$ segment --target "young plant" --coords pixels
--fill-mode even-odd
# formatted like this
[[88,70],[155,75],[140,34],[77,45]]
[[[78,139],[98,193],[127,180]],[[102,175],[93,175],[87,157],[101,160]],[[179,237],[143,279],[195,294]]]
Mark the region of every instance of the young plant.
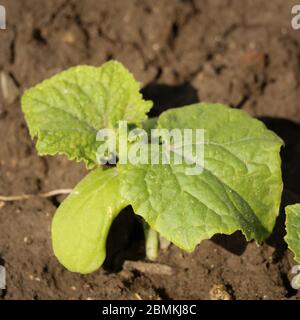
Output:
[[[300,263],[300,204],[293,204],[295,205],[290,205],[285,208],[286,216],[286,234],[285,239],[287,243],[290,250],[294,253],[294,257],[296,261]],[[296,275],[292,278],[291,284],[294,289],[300,289],[300,264],[293,267],[291,272]]]
[[285,239],[288,244],[289,247],[294,254],[295,256],[295,260],[299,262],[300,264],[300,204],[293,204],[295,205],[290,205],[285,208],[286,216],[286,229],[287,235],[286,233]]
[[[261,122],[252,118],[246,112],[218,104],[200,103],[166,111],[156,119],[147,119],[146,115],[152,106],[152,102],[144,100],[139,92],[139,85],[128,71],[118,62],[110,61],[100,67],[84,66],[75,67],[61,73],[27,91],[22,98],[22,107],[32,138],[37,137],[36,147],[40,155],[66,154],[71,159],[85,162],[87,168],[92,170],[74,189],[68,198],[58,208],[52,223],[52,239],[54,252],[59,261],[71,271],[83,273],[93,272],[103,264],[106,253],[106,240],[111,224],[124,207],[131,205],[135,213],[144,219],[147,257],[154,259],[157,255],[158,234],[190,253],[204,239],[208,239],[217,233],[230,234],[240,229],[248,240],[255,239],[259,244],[269,236],[273,229],[279,210],[282,188],[280,149],[283,141]],[[201,175],[186,175],[186,169],[192,167],[192,163],[118,163],[114,167],[101,166],[97,160],[97,150],[104,143],[96,139],[99,129],[108,128],[116,131],[120,120],[128,121],[129,127],[144,128],[150,130],[154,128],[169,129],[192,129],[193,134],[199,129],[204,129],[204,164]],[[120,144],[114,157],[122,157]],[[196,141],[189,146],[185,143],[183,148],[196,147]],[[174,151],[176,146],[172,142],[170,149]]]

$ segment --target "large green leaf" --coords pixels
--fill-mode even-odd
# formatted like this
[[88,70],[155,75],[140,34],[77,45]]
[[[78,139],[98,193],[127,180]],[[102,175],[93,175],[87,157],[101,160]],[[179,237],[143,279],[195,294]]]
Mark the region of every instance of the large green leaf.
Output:
[[143,100],[139,90],[139,84],[128,71],[119,63],[111,60],[100,67],[86,66],[78,66],[58,74],[25,92],[22,98],[22,108],[32,137],[38,136],[37,149],[40,155],[62,153],[66,154],[71,159],[84,160],[88,167],[93,167],[96,161],[96,151],[99,144],[96,140],[96,132],[102,128],[114,128],[119,120],[125,120],[130,123],[138,125],[146,118],[146,114],[152,106],[152,102]]
[[247,239],[256,239],[259,243],[268,236],[272,230],[278,213],[282,189],[280,150],[282,140],[266,128],[263,123],[252,118],[243,111],[229,108],[223,105],[207,104],[196,104],[190,106],[166,111],[157,119],[159,128],[205,129],[204,150],[204,171],[198,175],[186,175],[187,164],[137,164],[119,165],[119,169],[122,174],[121,187],[122,196],[130,202],[135,212],[143,217],[151,227],[178,246],[188,251],[192,251],[201,240],[208,238],[217,233],[230,234],[237,230],[241,230],[245,235]]
[[300,204],[294,204],[296,205],[291,205],[286,207],[285,209],[286,213],[286,228],[287,234],[285,237],[286,242],[287,242],[290,249],[295,255],[295,260],[300,263]]
[[73,272],[86,273],[93,272],[101,266],[106,256],[106,240],[111,224],[120,211],[127,206],[127,202],[120,197],[119,186],[119,177],[116,168],[105,170],[97,169],[88,174],[76,187],[67,199],[61,205],[58,209],[54,217],[52,225],[52,239],[54,252],[59,261],[68,269]]

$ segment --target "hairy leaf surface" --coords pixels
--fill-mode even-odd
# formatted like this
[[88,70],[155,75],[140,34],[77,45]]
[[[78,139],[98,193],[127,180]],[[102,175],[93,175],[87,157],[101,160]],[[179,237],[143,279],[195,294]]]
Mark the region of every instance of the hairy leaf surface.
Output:
[[83,160],[88,167],[94,167],[96,160],[96,150],[100,143],[96,141],[96,132],[102,128],[114,128],[119,120],[125,120],[130,123],[138,125],[147,118],[146,114],[152,106],[152,102],[143,100],[139,90],[139,84],[128,70],[116,61],[110,61],[100,67],[86,66],[74,67],[58,74],[25,92],[22,98],[22,107],[32,138],[37,135],[38,139],[36,147],[40,155],[62,153],[67,155],[70,159]]
[[272,230],[278,213],[282,189],[281,162],[279,153],[282,141],[276,134],[268,130],[263,123],[252,118],[243,111],[216,104],[197,104],[167,111],[158,118],[158,127],[172,129],[177,128],[204,129],[204,171],[198,175],[186,175],[185,169],[191,165],[185,164],[157,164],[119,165],[119,169],[122,174],[121,190],[122,196],[130,202],[135,212],[143,217],[152,228],[181,248],[191,252],[201,240],[209,238],[217,233],[230,234],[237,230],[241,230],[248,239],[255,239],[260,242],[268,236]]

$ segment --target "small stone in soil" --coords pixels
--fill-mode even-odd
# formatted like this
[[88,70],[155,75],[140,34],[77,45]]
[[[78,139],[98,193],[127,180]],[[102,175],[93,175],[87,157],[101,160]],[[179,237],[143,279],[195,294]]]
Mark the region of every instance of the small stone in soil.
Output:
[[227,290],[225,286],[226,285],[220,284],[214,284],[210,291],[209,290],[209,295],[211,300],[232,300],[232,296],[230,294]]
[[13,103],[17,98],[19,94],[19,90],[13,79],[9,74],[4,71],[3,70],[0,74],[0,81],[2,93],[3,97],[5,102],[9,104]]

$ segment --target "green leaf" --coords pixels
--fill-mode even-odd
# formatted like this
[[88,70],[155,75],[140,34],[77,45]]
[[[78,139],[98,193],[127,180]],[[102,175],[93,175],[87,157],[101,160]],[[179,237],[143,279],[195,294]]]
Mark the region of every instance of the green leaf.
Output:
[[120,211],[127,206],[127,202],[120,197],[119,186],[119,177],[116,168],[105,170],[97,169],[88,174],[75,188],[66,200],[59,207],[54,217],[52,225],[52,239],[54,252],[59,261],[70,271],[82,273],[89,273],[94,271],[100,267],[105,260],[106,252],[106,240],[111,224]]
[[93,167],[96,161],[96,151],[100,143],[96,141],[96,132],[102,128],[114,128],[119,120],[125,120],[130,123],[138,125],[147,118],[146,114],[152,106],[152,102],[143,100],[139,90],[139,85],[128,70],[116,61],[110,61],[100,67],[86,66],[74,67],[58,74],[25,92],[22,98],[22,107],[32,138],[38,136],[37,149],[40,155],[63,153],[67,155],[70,159],[83,160],[89,167]]
[[268,130],[263,123],[252,118],[243,111],[216,104],[196,104],[190,106],[166,111],[158,118],[158,127],[170,129],[177,128],[204,129],[205,133],[204,146],[204,171],[199,175],[186,175],[185,169],[191,165],[185,164],[158,164],[118,165],[119,170],[122,175],[121,186],[121,194],[132,205],[135,212],[143,217],[149,225],[163,236],[181,248],[191,252],[201,240],[209,238],[217,233],[230,234],[237,230],[241,230],[248,239],[256,239],[259,243],[270,234],[274,226],[279,209],[282,189],[281,162],[279,153],[282,141],[276,134]]
[[286,216],[286,228],[287,234],[285,237],[285,239],[288,244],[289,249],[293,252],[295,256],[295,260],[300,263],[300,204],[296,204],[294,205],[290,205],[285,208]]
[[156,128],[157,124],[157,118],[150,118],[146,120],[142,123],[142,128],[146,131],[149,136],[150,136],[151,132],[152,129]]

